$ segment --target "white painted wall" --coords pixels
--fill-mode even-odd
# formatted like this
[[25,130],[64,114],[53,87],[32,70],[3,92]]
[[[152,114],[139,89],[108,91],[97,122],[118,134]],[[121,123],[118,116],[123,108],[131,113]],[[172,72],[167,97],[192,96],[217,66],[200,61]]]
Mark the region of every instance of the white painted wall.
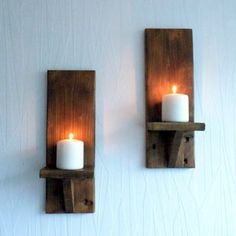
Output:
[[[0,0],[0,185],[0,236],[70,236],[74,235],[91,236],[155,236],[236,235],[236,141],[235,137],[236,125],[236,111],[235,107],[236,93],[236,14],[236,1],[229,0],[100,0]],[[44,213],[45,193],[45,181],[39,178],[39,169],[45,164],[46,69],[96,69],[97,92],[96,97],[97,106],[96,113],[96,213],[87,215],[48,215]],[[195,70],[195,121],[206,121],[207,129],[205,133],[196,133],[196,160],[197,168],[192,170],[150,170],[145,168],[144,125],[144,29],[148,27],[188,27],[193,29]]]

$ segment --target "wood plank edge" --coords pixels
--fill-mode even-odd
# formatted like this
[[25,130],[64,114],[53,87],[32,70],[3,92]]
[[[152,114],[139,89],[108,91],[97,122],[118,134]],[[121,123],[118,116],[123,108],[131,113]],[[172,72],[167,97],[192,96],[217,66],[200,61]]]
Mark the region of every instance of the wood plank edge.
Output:
[[[177,126],[179,125],[180,127],[182,123],[176,123],[176,124],[161,122],[148,122],[147,125],[147,130],[150,131],[187,131],[204,131],[205,129],[205,123],[192,123],[186,124],[188,123],[183,123],[182,125],[186,125],[187,127],[189,124],[189,129],[188,127],[184,128],[179,127],[179,129]],[[177,128],[168,127],[164,127],[167,126],[170,125],[176,126],[176,127]]]
[[146,166],[147,169],[193,169],[196,167],[194,166],[183,166],[177,167],[179,166],[172,167],[164,166],[160,166],[154,167]]
[[95,213],[95,209],[93,209],[89,211],[84,212],[86,211],[78,211],[74,210],[74,212],[59,211],[47,211],[46,209],[46,213],[49,214],[66,214],[64,213],[69,214],[73,214],[77,213],[84,214],[91,214]]
[[[65,175],[61,174],[56,174],[52,172],[54,171],[47,168],[42,168],[40,171],[40,175],[39,173],[40,178],[44,178],[61,179],[67,179],[65,178],[72,179],[81,179],[94,178],[94,169],[85,169],[84,171],[80,171],[73,176],[73,173],[72,176],[68,176],[69,174],[69,173]],[[59,169],[58,171],[60,171]]]

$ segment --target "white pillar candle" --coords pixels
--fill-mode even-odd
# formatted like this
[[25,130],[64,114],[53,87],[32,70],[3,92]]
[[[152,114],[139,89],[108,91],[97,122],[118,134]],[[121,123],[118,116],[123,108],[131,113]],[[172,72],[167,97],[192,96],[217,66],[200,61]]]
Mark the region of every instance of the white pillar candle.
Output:
[[62,169],[72,170],[77,169],[82,169],[84,166],[84,142],[79,140],[73,139],[73,133],[69,134],[69,139],[67,139],[61,140],[57,142],[57,157],[56,164],[57,168]]
[[176,86],[173,86],[172,89],[173,93],[165,95],[162,98],[162,121],[181,122],[188,122],[189,120],[189,99],[188,95],[175,93],[177,89]]

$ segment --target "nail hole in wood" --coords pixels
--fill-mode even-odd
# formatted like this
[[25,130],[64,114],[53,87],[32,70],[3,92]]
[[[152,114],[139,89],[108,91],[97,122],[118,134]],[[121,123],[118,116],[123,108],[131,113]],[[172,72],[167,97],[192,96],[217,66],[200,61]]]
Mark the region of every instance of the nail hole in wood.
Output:
[[153,150],[157,149],[156,148],[156,144],[153,144],[152,147]]
[[186,142],[189,142],[190,138],[191,137],[185,137]]
[[188,164],[188,159],[186,158],[184,158],[184,163],[185,165]]
[[84,202],[84,204],[88,206],[93,205],[93,202],[87,199],[85,199]]

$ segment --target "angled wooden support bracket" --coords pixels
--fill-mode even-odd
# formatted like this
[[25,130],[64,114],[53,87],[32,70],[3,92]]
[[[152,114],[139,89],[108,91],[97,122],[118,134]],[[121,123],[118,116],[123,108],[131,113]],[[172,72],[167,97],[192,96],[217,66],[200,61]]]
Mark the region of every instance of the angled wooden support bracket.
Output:
[[64,179],[63,182],[63,193],[64,197],[65,211],[68,213],[73,213],[75,209],[74,196],[74,187],[73,180],[71,179]]
[[168,167],[176,167],[181,161],[181,145],[183,134],[183,132],[179,131],[175,131],[173,136],[173,140],[171,144],[170,145],[170,152],[169,156]]
[[172,139],[169,145],[170,145],[168,159],[168,167],[171,168],[181,168],[188,167],[190,168],[195,166],[194,159],[192,155],[193,149],[193,132],[192,132],[175,131],[173,135],[171,135],[171,139]]

